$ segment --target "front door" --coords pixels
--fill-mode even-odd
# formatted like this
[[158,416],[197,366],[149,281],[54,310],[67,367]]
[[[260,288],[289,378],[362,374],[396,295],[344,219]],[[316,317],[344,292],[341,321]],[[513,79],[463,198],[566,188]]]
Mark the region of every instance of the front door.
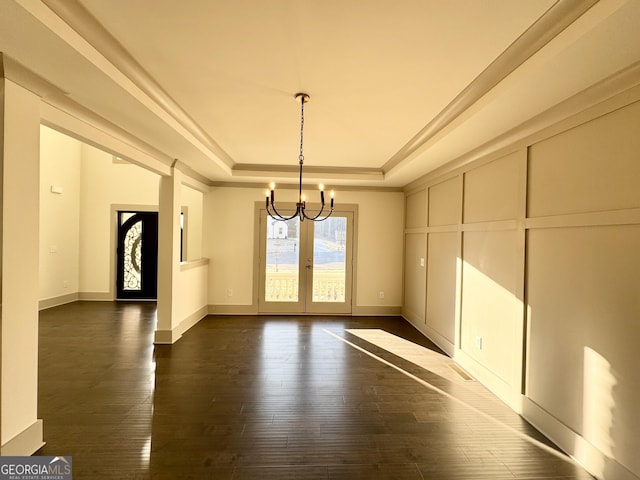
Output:
[[119,211],[117,216],[118,228],[118,238],[116,276],[116,291],[118,299],[157,299],[158,229],[158,212],[135,212]]
[[334,211],[331,217],[321,222],[301,221],[297,218],[285,222],[275,220],[267,215],[266,210],[260,210],[260,280],[259,311],[266,313],[309,313],[328,314],[335,313],[346,314],[351,313],[353,221],[353,212],[347,211],[342,212]]

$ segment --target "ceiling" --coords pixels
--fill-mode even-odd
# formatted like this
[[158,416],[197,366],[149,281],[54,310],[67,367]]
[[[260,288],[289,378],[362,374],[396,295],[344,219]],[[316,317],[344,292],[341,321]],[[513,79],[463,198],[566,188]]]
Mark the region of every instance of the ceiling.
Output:
[[166,164],[177,157],[208,183],[284,181],[296,182],[301,110],[293,95],[306,91],[312,99],[305,107],[305,179],[325,179],[327,184],[397,188],[475,150],[601,80],[640,61],[640,3],[636,0],[375,0],[224,0],[0,0],[0,51],[60,89],[44,99],[52,104],[81,106],[89,121],[117,126]]

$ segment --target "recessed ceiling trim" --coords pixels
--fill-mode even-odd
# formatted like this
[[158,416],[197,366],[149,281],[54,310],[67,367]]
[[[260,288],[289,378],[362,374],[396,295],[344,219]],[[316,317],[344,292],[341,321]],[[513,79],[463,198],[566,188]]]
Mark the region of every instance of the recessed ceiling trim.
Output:
[[135,164],[161,175],[170,175],[170,166],[173,159],[140,140],[126,131],[82,106],[65,96],[42,99],[41,108],[41,123],[47,126],[95,147],[121,157]]
[[594,5],[599,0],[559,0],[521,35],[417,134],[383,165],[382,170],[387,173],[414,157],[426,147],[428,142],[444,130],[473,105],[532,56],[541,49]]
[[[337,191],[362,191],[387,192],[404,192],[403,187],[389,187],[362,185],[331,185],[331,189]],[[265,183],[251,182],[236,182],[217,181],[208,183],[210,187],[231,188],[248,188],[265,190]],[[278,184],[278,188],[284,190],[297,190],[300,185],[291,183],[293,184]],[[317,184],[303,184],[303,189],[308,189],[313,190],[317,189]]]
[[57,22],[39,8],[32,7],[30,2],[19,0],[20,4],[44,25],[95,66],[101,70],[122,88],[143,104],[228,173],[235,163],[231,158],[167,93],[108,31],[76,0],[41,0],[47,7],[76,34],[71,35]]
[[518,150],[589,121],[600,116],[608,114],[631,103],[640,101],[640,60],[624,69],[583,90],[488,142],[437,168],[405,186],[404,191],[409,192],[428,184],[436,182],[443,178],[460,172],[473,162],[490,162]]
[[[304,166],[304,170],[307,177],[316,178],[360,180],[370,180],[375,181],[384,179],[384,173],[381,169],[375,168],[341,167]],[[232,176],[237,177],[275,175],[288,178],[298,177],[299,173],[299,167],[292,165],[270,165],[248,164],[236,164],[232,171]]]
[[42,98],[57,95],[63,95],[66,93],[60,89],[4,53],[0,51],[0,78],[5,78],[21,86]]

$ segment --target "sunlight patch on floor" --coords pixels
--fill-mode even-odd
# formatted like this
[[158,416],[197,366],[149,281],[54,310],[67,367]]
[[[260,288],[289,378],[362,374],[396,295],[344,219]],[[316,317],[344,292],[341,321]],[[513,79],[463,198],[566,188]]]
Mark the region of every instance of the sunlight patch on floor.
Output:
[[[333,337],[359,351],[401,373],[416,382],[433,391],[448,398],[469,409],[479,416],[481,416],[502,427],[512,432],[517,437],[553,455],[557,458],[572,464],[576,464],[571,458],[541,442],[487,414],[476,407],[466,402],[407,371],[398,366],[351,342],[335,333],[325,329],[324,332]],[[441,360],[448,358],[434,352],[430,352],[438,357]],[[380,338],[387,338],[384,334]],[[353,330],[344,330],[350,333]],[[436,358],[432,356],[432,361]]]
[[345,329],[346,332],[370,343],[418,366],[449,380],[457,382],[463,382],[467,380],[449,366],[453,362],[449,357],[412,342],[381,329]]

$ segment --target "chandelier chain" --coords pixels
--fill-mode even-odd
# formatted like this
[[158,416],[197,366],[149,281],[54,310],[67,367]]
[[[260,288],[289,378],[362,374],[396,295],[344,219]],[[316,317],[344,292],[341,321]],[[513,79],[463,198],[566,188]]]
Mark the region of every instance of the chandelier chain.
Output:
[[303,96],[301,99],[301,118],[300,139],[300,147],[299,160],[300,164],[302,164],[304,160],[303,149],[303,143],[304,121],[304,105],[305,101]]

